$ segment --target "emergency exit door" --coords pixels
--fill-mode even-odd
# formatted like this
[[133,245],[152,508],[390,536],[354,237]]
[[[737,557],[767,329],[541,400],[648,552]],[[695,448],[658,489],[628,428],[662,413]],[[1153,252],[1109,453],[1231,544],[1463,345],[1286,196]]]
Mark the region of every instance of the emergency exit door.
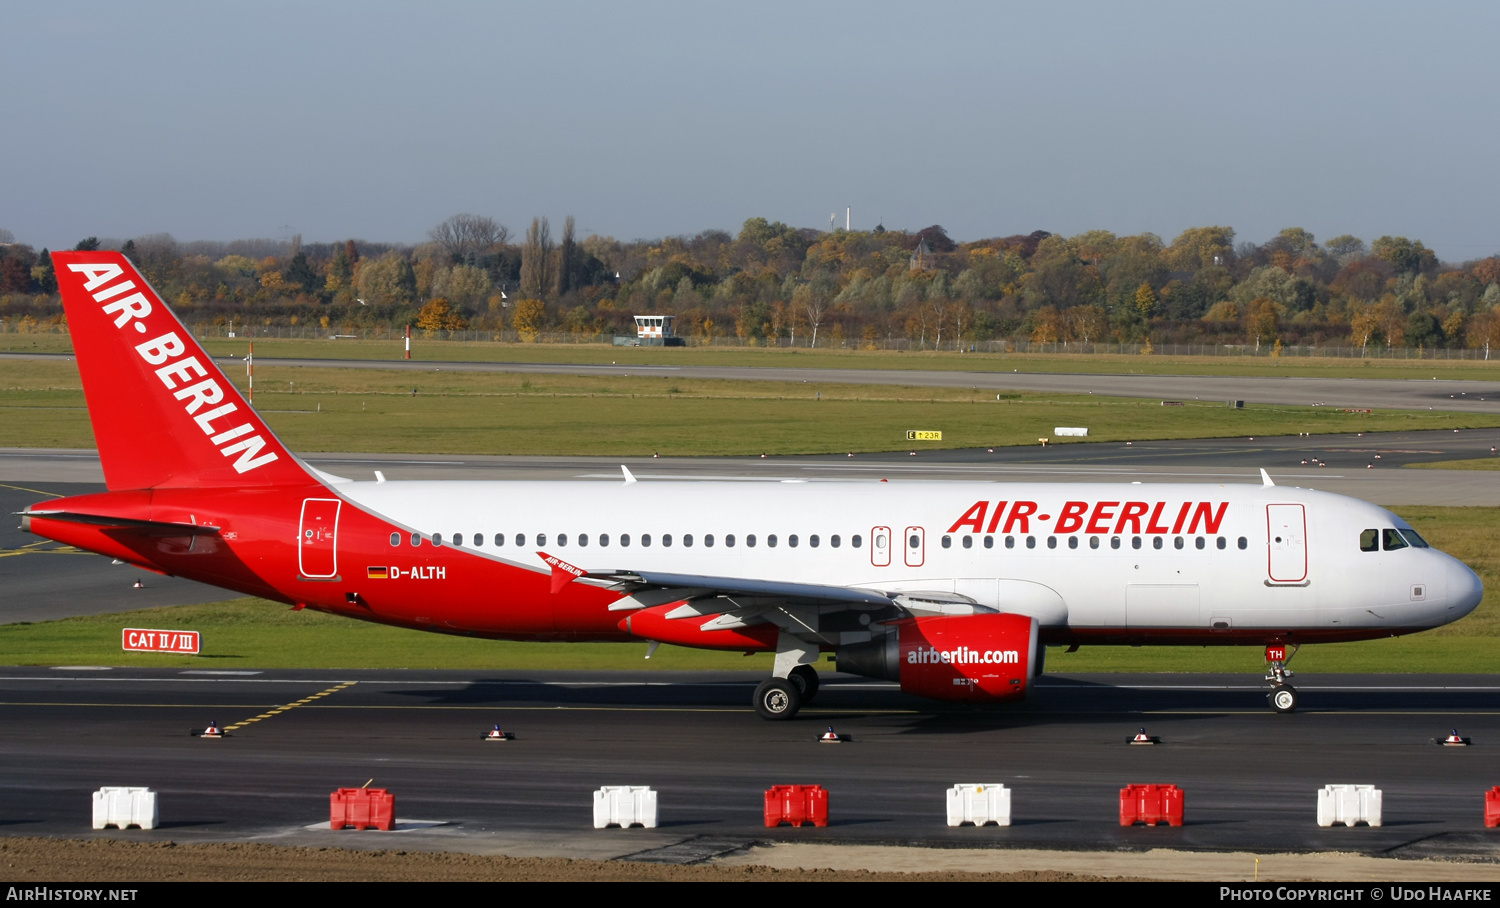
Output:
[[920,567],[924,564],[925,556],[925,530],[921,527],[906,527],[904,538],[905,564],[909,567]]
[[886,567],[891,564],[891,553],[892,535],[889,527],[879,526],[872,528],[870,535],[871,545],[870,549],[872,566]]
[[1268,543],[1268,577],[1274,582],[1299,583],[1307,579],[1307,560],[1305,510],[1302,504],[1268,504],[1267,509]]
[[311,498],[304,501],[301,515],[298,550],[299,560],[299,573],[306,578],[334,578],[337,574],[336,547],[338,519],[342,501],[335,499],[317,499]]

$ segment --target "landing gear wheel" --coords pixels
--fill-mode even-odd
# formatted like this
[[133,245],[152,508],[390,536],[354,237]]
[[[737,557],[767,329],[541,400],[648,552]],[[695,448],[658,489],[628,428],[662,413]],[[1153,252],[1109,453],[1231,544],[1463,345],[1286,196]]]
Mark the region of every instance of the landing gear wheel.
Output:
[[803,705],[811,703],[817,695],[819,688],[819,678],[815,669],[809,665],[799,665],[791,670],[788,680],[798,687]]
[[1298,703],[1298,696],[1294,687],[1284,684],[1277,684],[1271,691],[1268,698],[1273,709],[1279,713],[1290,713],[1296,710]]
[[787,679],[771,678],[761,683],[755,691],[753,703],[755,710],[764,720],[783,720],[792,718],[799,711],[803,698],[798,685]]

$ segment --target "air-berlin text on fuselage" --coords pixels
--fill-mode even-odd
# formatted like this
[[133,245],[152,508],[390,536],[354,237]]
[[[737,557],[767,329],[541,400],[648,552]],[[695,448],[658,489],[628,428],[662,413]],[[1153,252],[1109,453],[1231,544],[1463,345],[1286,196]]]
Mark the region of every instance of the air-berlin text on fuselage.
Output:
[[[1135,534],[1218,533],[1227,511],[1228,502],[1196,502],[1120,501],[1068,501],[1063,503],[1051,531],[1060,534]],[[1002,533],[1030,533],[1033,519],[1040,524],[1055,520],[1053,514],[1039,512],[1039,504],[1032,501],[1002,502],[976,501],[945,532]]]
[[[184,408],[225,458],[238,454],[233,466],[238,473],[245,473],[276,460],[278,456],[275,451],[260,453],[267,444],[252,421],[230,428],[213,424],[239,409],[234,402],[223,403],[224,391],[195,356],[184,356],[187,347],[175,331],[168,331],[135,346],[135,350],[149,365],[158,367],[154,372],[178,401],[185,401]],[[129,279],[117,281],[123,274],[123,268],[113,264],[69,264],[69,269],[85,276],[84,290],[91,293],[106,315],[115,315],[114,324],[118,329],[132,323],[139,334],[150,333],[144,318],[154,310],[150,298]]]

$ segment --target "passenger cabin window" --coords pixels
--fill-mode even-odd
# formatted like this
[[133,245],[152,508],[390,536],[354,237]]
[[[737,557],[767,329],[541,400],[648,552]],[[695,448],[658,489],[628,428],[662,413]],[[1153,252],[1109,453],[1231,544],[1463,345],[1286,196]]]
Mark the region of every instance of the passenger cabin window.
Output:
[[622,547],[629,547],[631,543],[630,534],[624,533],[625,534],[620,534],[619,543]]
[[1360,549],[1363,552],[1374,552],[1379,550],[1379,533],[1377,529],[1366,529],[1361,532],[1359,537]]
[[1201,536],[1195,538],[1195,545],[1197,549],[1201,550],[1205,549],[1206,545],[1206,539]]
[[1111,549],[1119,549],[1121,546],[1121,537],[1117,536],[1112,536],[1110,542]]
[[536,546],[545,546],[547,537],[545,533],[538,533],[536,536]]
[[851,537],[851,545],[857,549],[862,547],[862,535],[856,534]]
[[792,534],[788,536],[788,545],[793,548],[797,547],[799,542],[797,534]]
[[651,543],[651,534],[641,534],[640,543],[642,547],[650,547]]
[[665,547],[670,547],[672,544],[672,534],[662,534],[661,540],[661,544]]
[[757,543],[756,534],[747,534],[746,539],[746,543],[747,547],[755,547]]
[[401,534],[398,532],[393,532],[390,536],[390,545],[393,547],[399,547],[401,540]]
[[1049,536],[1047,539],[1047,547],[1050,549],[1055,549],[1057,546],[1057,541],[1055,536]]
[[734,547],[736,543],[736,538],[734,534],[726,534],[725,539],[725,543],[726,547]]
[[818,535],[814,534],[809,536],[809,546],[815,548],[819,547],[820,539]]
[[1142,548],[1142,541],[1141,537],[1137,536],[1132,538],[1132,548],[1137,549],[1137,550]]
[[951,537],[946,535],[941,538],[941,546],[946,549],[951,547]]
[[704,543],[705,547],[714,547],[715,541],[713,534],[705,534],[704,539]]
[[1393,551],[1408,547],[1409,543],[1403,538],[1398,530],[1391,528],[1387,528],[1382,531],[1383,550],[1388,551]]
[[598,544],[602,547],[607,547],[609,544],[609,535],[601,533],[598,538]]
[[[559,533],[556,538],[558,546],[567,546],[567,533]],[[538,544],[542,544],[540,540]],[[541,538],[539,535],[539,541]]]
[[777,536],[774,534],[768,534],[767,539],[767,543],[768,547],[776,547],[777,543]]
[[463,546],[463,534],[459,533],[455,533],[453,537],[452,544],[455,546]]
[[498,547],[504,546],[505,542],[505,536],[501,533],[496,533],[494,536],[494,544]]
[[412,533],[410,536],[410,541],[412,546],[421,546],[422,537],[417,533]]
[[1034,549],[1036,544],[1035,536],[1026,536],[1026,547],[1029,549]]
[[1246,550],[1248,547],[1248,541],[1246,537],[1240,536],[1242,537],[1238,537],[1237,543],[1239,550]]
[[841,544],[841,537],[836,534],[830,537],[830,543],[831,547],[835,548],[839,548]]
[[1160,550],[1163,546],[1164,542],[1163,537],[1159,536],[1153,538],[1153,548]]
[[484,544],[484,534],[480,533],[476,533],[474,536],[474,545],[477,547],[482,547]]
[[972,536],[966,535],[962,537],[963,543],[963,547],[966,549],[972,548],[973,541]]
[[1005,549],[1013,549],[1015,540],[1013,536],[1005,536]]
[[588,534],[579,534],[577,538],[577,544],[580,546],[588,546]]
[[1078,549],[1078,536],[1068,536],[1068,547],[1071,549]]
[[1227,548],[1227,539],[1224,537],[1216,537],[1216,544],[1218,549],[1223,550]]
[[432,544],[438,547],[442,546],[443,542],[441,533],[434,533],[431,538]]
[[1090,549],[1097,549],[1101,546],[1100,537],[1096,535],[1089,536]]
[[515,537],[515,545],[519,547],[524,547],[526,543],[526,537],[524,533],[517,533]]
[[994,545],[994,537],[988,535],[984,537],[984,547],[987,549],[992,549]]
[[684,547],[692,547],[694,542],[694,538],[692,534],[683,534],[682,540]]

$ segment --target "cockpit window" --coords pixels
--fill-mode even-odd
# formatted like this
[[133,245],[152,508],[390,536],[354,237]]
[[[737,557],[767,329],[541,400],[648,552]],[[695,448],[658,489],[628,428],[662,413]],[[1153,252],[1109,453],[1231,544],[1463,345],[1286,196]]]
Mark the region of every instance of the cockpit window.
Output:
[[1392,527],[1382,530],[1383,546],[1384,551],[1392,551],[1404,548],[1408,546],[1408,542],[1402,538],[1400,532]]
[[1374,552],[1379,550],[1379,532],[1375,529],[1366,529],[1361,532],[1359,539],[1360,541],[1360,550],[1363,552]]
[[1403,538],[1414,547],[1421,548],[1430,548],[1429,544],[1415,531],[1411,529],[1400,529],[1399,531]]

